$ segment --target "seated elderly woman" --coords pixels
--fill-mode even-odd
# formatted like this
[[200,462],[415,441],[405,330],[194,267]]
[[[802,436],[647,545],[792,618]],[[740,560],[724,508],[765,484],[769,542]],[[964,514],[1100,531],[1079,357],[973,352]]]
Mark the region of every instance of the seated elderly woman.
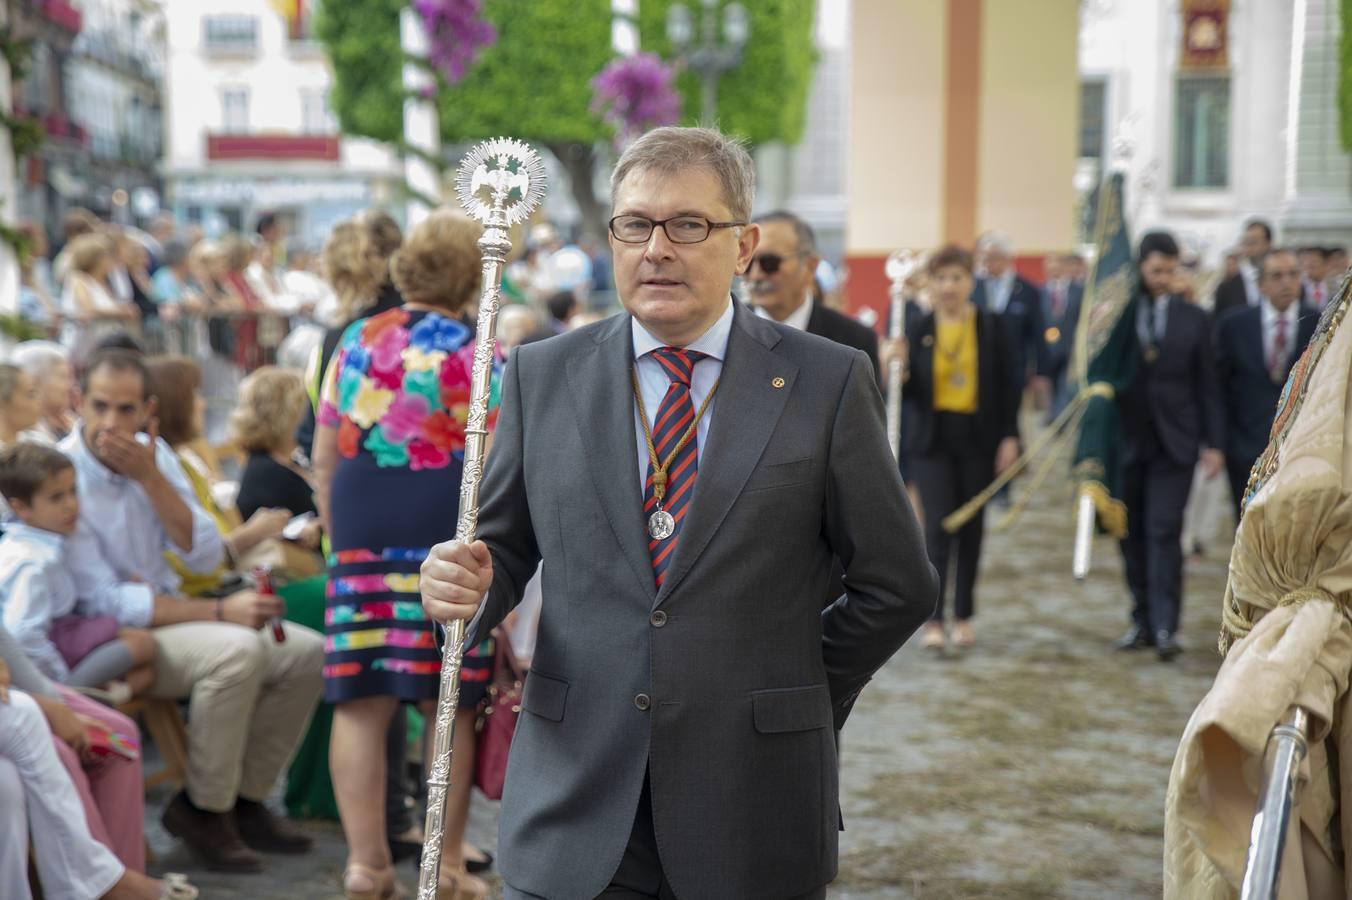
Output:
[[[241,385],[239,402],[231,418],[231,435],[237,447],[248,455],[236,501],[240,515],[247,518],[262,508],[284,508],[292,514],[315,513],[314,490],[308,474],[293,458],[297,445],[295,432],[308,404],[301,375],[293,371],[269,366],[258,369],[247,377]],[[306,530],[304,543],[312,548],[319,547],[319,527],[316,519]]]
[[27,372],[11,364],[0,364],[0,448],[15,443],[23,432],[33,428],[39,421],[39,401],[34,380]]
[[23,434],[24,439],[53,444],[65,438],[78,420],[74,409],[75,375],[68,353],[60,344],[50,341],[35,340],[20,343],[11,354],[10,362],[24,371],[33,379],[37,392],[39,407],[38,422]]
[[210,448],[202,439],[205,403],[200,393],[202,375],[199,365],[189,358],[172,356],[147,359],[151,394],[156,397],[160,435],[174,450],[198,500],[214,519],[225,540],[228,558],[218,571],[207,576],[195,575],[171,559],[183,582],[184,593],[200,594],[216,588],[230,567],[265,541],[279,536],[291,515],[286,509],[258,508],[243,522],[233,507],[218,504],[213,492],[213,483],[219,480],[219,467]]

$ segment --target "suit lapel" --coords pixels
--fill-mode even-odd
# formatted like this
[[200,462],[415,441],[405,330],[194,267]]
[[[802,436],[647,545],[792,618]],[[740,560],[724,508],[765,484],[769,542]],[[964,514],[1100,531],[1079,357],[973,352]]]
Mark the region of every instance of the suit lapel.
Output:
[[567,365],[575,421],[580,429],[583,445],[591,457],[589,469],[595,489],[622,552],[651,602],[656,590],[642,514],[643,503],[640,491],[631,375],[633,356],[630,316],[615,316],[613,327],[600,331],[595,349],[570,358]]
[[[689,512],[663,586],[656,596],[655,605],[661,604],[681,582],[706,548],[733,505],[767,445],[794,386],[798,368],[771,350],[781,339],[774,327],[739,308],[735,316],[716,397],[712,407],[707,445],[700,456],[699,471]],[[774,380],[782,377],[783,387],[775,387]]]
[[1267,373],[1267,353],[1264,344],[1263,326],[1260,308],[1254,308],[1258,314],[1246,316],[1249,322],[1245,341],[1248,345],[1247,350],[1251,358],[1257,362],[1256,368],[1262,372]]

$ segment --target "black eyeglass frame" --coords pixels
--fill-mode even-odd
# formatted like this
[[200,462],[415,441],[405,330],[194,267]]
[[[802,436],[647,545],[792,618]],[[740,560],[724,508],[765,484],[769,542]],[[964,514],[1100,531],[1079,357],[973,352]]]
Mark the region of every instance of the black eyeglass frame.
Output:
[[[719,222],[710,221],[706,217],[694,215],[684,215],[671,217],[661,220],[652,220],[642,216],[632,215],[619,215],[611,218],[608,223],[608,231],[619,242],[635,245],[647,243],[656,229],[660,227],[669,241],[675,244],[692,245],[707,241],[715,229],[745,226],[748,222],[741,221]],[[673,237],[666,227],[669,222],[675,222],[682,220],[700,220],[706,225],[706,231],[703,237],[695,241],[682,241]],[[631,219],[645,221],[649,226],[648,232],[642,239],[628,240],[616,233],[615,224],[620,219]]]

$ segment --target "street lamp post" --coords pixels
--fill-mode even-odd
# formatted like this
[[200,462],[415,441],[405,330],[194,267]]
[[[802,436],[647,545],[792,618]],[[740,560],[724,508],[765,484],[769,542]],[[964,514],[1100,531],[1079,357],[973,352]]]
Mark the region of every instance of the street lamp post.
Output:
[[717,112],[717,84],[721,75],[739,65],[749,36],[749,19],[745,7],[735,2],[726,4],[722,11],[722,35],[719,34],[718,9],[720,0],[699,0],[703,12],[698,45],[694,43],[695,31],[692,13],[684,3],[676,3],[669,9],[666,26],[668,38],[674,46],[680,59],[691,69],[700,75],[702,85],[701,108],[701,125],[713,125]]

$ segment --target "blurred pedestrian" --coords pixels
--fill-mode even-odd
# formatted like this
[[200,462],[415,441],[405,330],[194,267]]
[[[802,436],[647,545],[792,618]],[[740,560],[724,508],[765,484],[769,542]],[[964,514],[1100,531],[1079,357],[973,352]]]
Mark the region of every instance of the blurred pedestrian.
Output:
[[1264,298],[1259,307],[1245,307],[1216,323],[1216,362],[1225,409],[1226,437],[1224,446],[1226,466],[1237,523],[1251,469],[1267,445],[1281,394],[1291,371],[1315,331],[1320,311],[1301,302],[1301,271],[1294,253],[1283,248],[1269,252],[1260,263],[1259,286]]
[[101,234],[87,233],[76,238],[64,249],[69,269],[65,281],[62,305],[65,318],[62,330],[62,342],[69,350],[77,366],[83,363],[99,340],[106,335],[119,331],[138,317],[136,307],[116,300],[105,285],[115,263],[113,248],[108,238]]
[[1181,649],[1176,639],[1182,595],[1182,535],[1184,512],[1195,467],[1200,459],[1208,479],[1215,479],[1224,468],[1224,411],[1217,384],[1210,317],[1201,308],[1172,295],[1180,253],[1174,237],[1159,230],[1142,236],[1139,249],[1137,294],[1125,315],[1133,317],[1140,350],[1137,376],[1118,398],[1121,417],[1121,490],[1127,510],[1127,537],[1121,541],[1127,581],[1133,597],[1132,625],[1116,646],[1124,651],[1153,646],[1162,660],[1171,660]]
[[1237,261],[1237,272],[1223,280],[1216,289],[1213,306],[1213,315],[1218,319],[1230,310],[1260,304],[1262,295],[1258,283],[1258,271],[1262,258],[1271,249],[1273,242],[1273,231],[1271,225],[1264,220],[1255,218],[1247,221],[1244,226],[1240,243],[1240,255]]
[[761,228],[761,240],[743,278],[749,293],[749,300],[758,315],[811,334],[815,334],[862,351],[868,356],[876,374],[880,371],[877,333],[851,318],[825,306],[818,297],[815,274],[821,261],[812,227],[795,214],[782,209],[757,216],[753,220]]
[[1055,253],[1048,256],[1046,264],[1047,279],[1043,292],[1044,343],[1047,361],[1047,375],[1050,392],[1047,422],[1055,420],[1065,407],[1069,399],[1068,375],[1083,301],[1083,283],[1075,281],[1076,261],[1072,254]]
[[943,650],[949,637],[944,626],[947,585],[953,584],[953,644],[961,650],[974,644],[975,593],[984,531],[984,510],[978,512],[954,535],[944,530],[943,520],[977,494],[1019,457],[1018,413],[1022,383],[1014,335],[1010,333],[1008,320],[972,302],[973,258],[965,249],[950,245],[933,252],[926,265],[933,310],[912,323],[907,335],[909,356],[905,392],[911,400],[911,460],[924,508],[927,552],[939,576],[939,601],[924,632],[924,647]]
[[21,436],[25,439],[54,444],[64,438],[74,426],[77,419],[74,411],[75,399],[75,375],[66,350],[57,343],[49,341],[27,341],[18,345],[11,356],[12,362],[24,370],[34,381],[39,401],[39,417],[37,423]]

